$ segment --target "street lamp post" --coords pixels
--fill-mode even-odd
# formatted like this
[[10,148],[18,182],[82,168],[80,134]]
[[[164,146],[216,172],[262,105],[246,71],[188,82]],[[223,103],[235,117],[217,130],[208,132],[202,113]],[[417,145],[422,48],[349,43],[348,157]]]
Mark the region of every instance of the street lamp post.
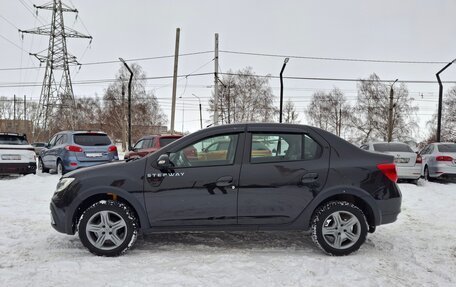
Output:
[[128,148],[130,151],[132,147],[131,144],[131,87],[133,75],[133,72],[125,61],[124,59],[120,58],[119,59],[125,66],[130,73],[130,76],[128,86]]
[[439,95],[438,110],[437,129],[437,137],[436,141],[439,142],[440,142],[441,138],[441,125],[442,111],[443,91],[443,86],[440,77],[440,73],[444,71],[446,69],[452,64],[456,61],[456,59],[455,59],[440,70],[436,75],[439,85]]
[[280,74],[280,107],[279,122],[282,123],[282,119],[283,101],[283,72],[285,68],[287,63],[289,60],[289,58],[285,58],[284,61]]
[[393,123],[393,104],[394,94],[393,85],[399,80],[397,79],[391,84],[390,89],[390,100],[389,104],[388,123],[388,132],[387,139],[388,137],[388,142],[390,142],[392,141]]
[[202,126],[202,107],[200,98],[194,94],[191,95],[197,98],[199,102],[199,106],[200,120],[200,129],[204,128]]

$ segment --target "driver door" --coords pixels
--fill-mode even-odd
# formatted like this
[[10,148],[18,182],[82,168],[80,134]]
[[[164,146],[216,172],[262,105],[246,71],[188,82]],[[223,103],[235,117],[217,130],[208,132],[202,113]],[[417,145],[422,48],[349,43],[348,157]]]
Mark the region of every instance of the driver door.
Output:
[[[157,159],[160,155],[149,157],[146,169],[146,179],[144,187],[144,197],[151,227],[194,226],[209,226],[237,224],[237,198],[240,168],[244,142],[244,133],[220,133],[204,138],[190,139],[175,147],[166,149],[162,152],[168,154],[173,167],[166,170],[160,170],[157,166]],[[227,142],[223,157],[209,158],[201,155],[207,153],[207,147],[214,145],[218,146],[217,142]],[[196,156],[188,157],[189,148],[195,152]]]

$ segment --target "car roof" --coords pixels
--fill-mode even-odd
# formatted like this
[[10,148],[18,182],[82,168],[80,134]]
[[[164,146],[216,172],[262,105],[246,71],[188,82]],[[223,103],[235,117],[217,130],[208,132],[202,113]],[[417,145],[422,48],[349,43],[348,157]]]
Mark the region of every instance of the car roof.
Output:
[[179,138],[183,137],[183,135],[177,134],[158,134],[156,135],[148,135],[144,136],[138,140],[150,139],[155,138]]

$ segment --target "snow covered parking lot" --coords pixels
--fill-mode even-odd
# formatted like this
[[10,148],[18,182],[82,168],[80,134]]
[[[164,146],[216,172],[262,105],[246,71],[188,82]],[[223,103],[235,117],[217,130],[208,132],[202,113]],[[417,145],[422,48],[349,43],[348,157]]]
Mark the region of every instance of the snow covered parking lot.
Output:
[[299,232],[263,232],[249,233],[235,232],[177,233],[150,235],[139,239],[134,249],[123,256],[115,258],[96,257],[83,247],[77,236],[70,236],[58,233],[50,225],[49,202],[58,180],[58,175],[40,174],[0,180],[0,286],[206,286],[427,286],[456,286],[456,280],[456,184],[422,182],[419,186],[400,184],[403,195],[403,206],[398,221],[392,224],[378,227],[376,233],[368,235],[367,241],[356,254],[344,257],[331,257],[324,254],[314,246],[310,238]]

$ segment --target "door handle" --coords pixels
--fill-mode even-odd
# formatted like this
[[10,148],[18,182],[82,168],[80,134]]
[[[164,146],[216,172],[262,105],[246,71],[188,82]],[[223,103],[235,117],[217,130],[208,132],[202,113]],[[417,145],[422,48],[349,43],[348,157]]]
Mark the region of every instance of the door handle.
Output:
[[308,173],[304,175],[303,175],[301,179],[301,182],[305,184],[307,183],[311,183],[317,181],[319,176],[318,173]]
[[221,187],[225,187],[233,184],[233,177],[229,176],[225,176],[220,178],[216,181],[216,186]]

